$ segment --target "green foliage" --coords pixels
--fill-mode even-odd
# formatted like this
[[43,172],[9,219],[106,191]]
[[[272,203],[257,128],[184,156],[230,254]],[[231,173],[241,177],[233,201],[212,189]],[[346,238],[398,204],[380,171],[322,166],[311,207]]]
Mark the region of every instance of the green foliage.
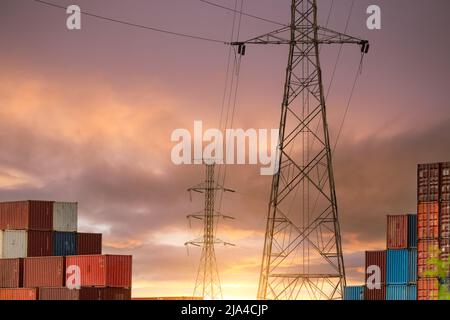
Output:
[[[442,280],[448,279],[449,274],[450,270],[450,256],[448,260],[442,260],[439,258],[440,254],[439,250],[434,249],[430,248],[429,252],[431,257],[427,261],[427,269],[424,273],[425,276],[430,277],[438,278]],[[439,300],[450,300],[450,281],[446,281],[441,283],[439,287]]]

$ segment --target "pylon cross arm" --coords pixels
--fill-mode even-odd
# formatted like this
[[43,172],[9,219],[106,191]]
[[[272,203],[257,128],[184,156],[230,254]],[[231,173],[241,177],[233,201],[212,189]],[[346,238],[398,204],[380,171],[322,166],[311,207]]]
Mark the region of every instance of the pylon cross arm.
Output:
[[308,27],[296,26],[295,29],[298,34],[297,40],[292,40],[290,35],[291,31],[291,26],[287,26],[245,41],[235,42],[228,43],[233,46],[242,46],[248,44],[280,45],[289,45],[293,43],[298,45],[303,44],[312,44],[316,42],[320,44],[356,44],[361,46],[362,52],[367,53],[369,48],[369,41],[331,30],[325,27],[317,26],[317,42],[315,39],[314,29]]

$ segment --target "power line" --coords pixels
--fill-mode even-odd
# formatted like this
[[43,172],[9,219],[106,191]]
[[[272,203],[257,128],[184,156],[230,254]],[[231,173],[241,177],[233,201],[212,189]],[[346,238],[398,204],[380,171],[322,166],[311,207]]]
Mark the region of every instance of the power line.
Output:
[[[103,20],[137,28],[148,30],[175,36],[205,41],[214,43],[218,43],[227,45],[229,44],[225,41],[194,35],[172,31],[154,27],[147,26],[127,21],[123,20],[116,19],[85,11],[80,12],[87,16]],[[66,10],[66,7],[53,3],[41,0],[31,0],[40,4]]]
[[350,95],[347,102],[346,109],[344,113],[344,115],[340,125],[336,140],[332,151],[333,153],[335,152],[337,147],[344,128],[347,117],[349,112],[355,89],[357,85],[357,82],[362,71],[364,53],[361,54],[361,59],[353,84]]
[[281,26],[287,26],[287,24],[284,24],[277,21],[261,17],[251,14],[241,11],[228,7],[209,1],[205,0],[199,0],[199,1],[209,5],[223,9],[229,11],[240,14],[241,15],[253,18],[259,20],[274,24]]

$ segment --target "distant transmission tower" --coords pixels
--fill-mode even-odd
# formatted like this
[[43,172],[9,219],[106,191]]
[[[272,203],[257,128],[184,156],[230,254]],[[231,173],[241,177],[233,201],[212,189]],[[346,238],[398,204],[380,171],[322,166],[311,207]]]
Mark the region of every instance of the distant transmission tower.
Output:
[[186,243],[187,246],[191,245],[203,248],[202,249],[200,263],[198,269],[194,291],[194,296],[198,296],[207,299],[214,300],[223,299],[215,252],[215,244],[230,245],[234,245],[216,238],[216,224],[220,218],[229,219],[233,219],[232,217],[226,216],[215,210],[215,198],[217,192],[234,192],[233,190],[224,188],[216,183],[214,179],[215,175],[215,164],[212,162],[205,161],[206,171],[206,178],[204,182],[187,190],[190,192],[204,193],[204,211],[187,216],[190,219],[203,220],[203,236],[199,238]]
[[292,0],[290,25],[247,41],[231,43],[238,47],[238,53],[245,54],[245,44],[284,44],[289,46],[289,53],[280,123],[279,156],[280,171],[273,177],[259,285],[258,299],[340,299],[346,283],[332,161],[329,132],[327,121],[324,91],[319,56],[319,45],[352,43],[360,45],[363,54],[368,52],[369,42],[318,26],[316,0]]

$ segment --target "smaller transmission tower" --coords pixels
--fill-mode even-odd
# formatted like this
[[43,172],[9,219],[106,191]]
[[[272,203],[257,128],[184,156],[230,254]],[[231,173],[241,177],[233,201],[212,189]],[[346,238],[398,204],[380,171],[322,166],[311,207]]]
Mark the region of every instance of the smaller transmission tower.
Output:
[[205,181],[187,190],[190,192],[195,192],[204,194],[204,210],[188,216],[189,220],[194,219],[203,221],[203,236],[197,239],[185,243],[186,247],[190,245],[202,248],[201,257],[196,279],[194,291],[194,296],[199,296],[209,300],[214,300],[223,299],[215,252],[215,244],[230,245],[234,245],[216,238],[216,229],[217,223],[220,218],[229,219],[233,219],[232,217],[226,216],[215,210],[215,199],[218,192],[234,192],[233,190],[227,189],[215,182],[215,162],[204,161],[206,168],[206,177]]

